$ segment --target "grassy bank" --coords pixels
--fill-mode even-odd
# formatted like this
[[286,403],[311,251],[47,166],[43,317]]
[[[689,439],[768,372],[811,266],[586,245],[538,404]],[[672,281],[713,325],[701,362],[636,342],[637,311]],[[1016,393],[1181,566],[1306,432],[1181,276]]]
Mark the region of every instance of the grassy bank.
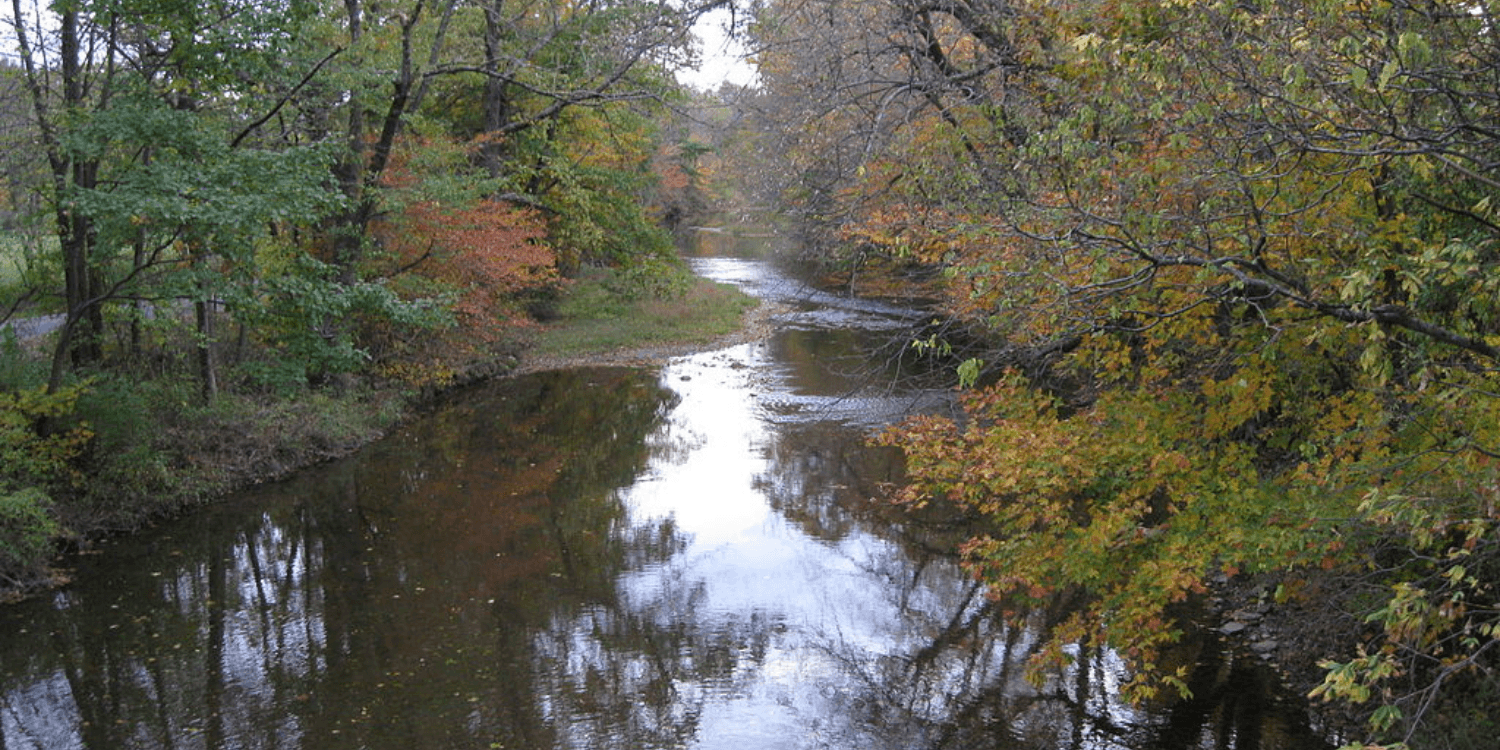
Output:
[[694,278],[667,294],[657,295],[626,292],[613,271],[599,270],[588,273],[568,289],[555,308],[554,315],[531,340],[526,357],[533,361],[598,357],[630,350],[648,350],[659,347],[688,347],[706,345],[741,328],[745,313],[756,306],[756,301],[733,286]]
[[[149,378],[140,373],[106,373],[82,381],[67,398],[68,424],[51,424],[47,440],[80,441],[83,447],[46,492],[0,493],[0,601],[65,581],[66,553],[84,548],[103,535],[127,533],[151,521],[178,513],[251,484],[278,479],[301,468],[343,456],[376,439],[419,407],[433,403],[454,386],[508,373],[595,362],[654,361],[657,357],[703,348],[740,330],[756,301],[732,287],[695,278],[679,277],[668,287],[647,288],[607,271],[594,271],[567,285],[548,305],[544,321],[516,339],[504,342],[436,388],[373,378],[356,378],[353,385],[285,391],[225,391],[208,406],[196,399],[192,382]],[[24,350],[12,345],[0,370],[0,396],[38,386],[45,368],[40,360],[28,361]],[[29,432],[19,421],[0,437],[27,439]],[[43,406],[31,407],[35,419],[46,419]],[[28,416],[17,407],[12,416]]]

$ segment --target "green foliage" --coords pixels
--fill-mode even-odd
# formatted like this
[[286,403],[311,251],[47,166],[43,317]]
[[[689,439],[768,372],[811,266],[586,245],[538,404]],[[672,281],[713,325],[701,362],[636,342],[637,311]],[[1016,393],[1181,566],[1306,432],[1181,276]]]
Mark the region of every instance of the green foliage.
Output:
[[431,299],[404,300],[385,284],[375,282],[339,283],[334,268],[310,258],[299,258],[294,271],[269,278],[259,289],[253,304],[243,304],[241,316],[260,330],[279,360],[260,368],[251,364],[248,374],[270,376],[273,385],[287,386],[306,377],[321,378],[332,374],[357,372],[368,359],[368,353],[359,343],[359,327],[350,324],[434,327],[448,324],[452,319],[443,307]]
[[0,294],[10,295],[12,291],[23,287],[28,265],[28,257],[32,254],[27,251],[28,244],[23,236],[13,232],[7,231],[0,233]]
[[94,434],[89,427],[74,420],[75,405],[88,387],[81,384],[49,394],[42,386],[0,392],[0,582],[25,583],[51,554],[53,539],[63,530],[52,514],[51,493],[75,489],[81,483],[78,460]]
[[645,300],[672,300],[680,298],[689,291],[693,283],[692,275],[679,260],[658,255],[642,257],[626,264],[608,278],[607,287],[622,299],[630,301]]
[[673,248],[669,234],[650,219],[639,196],[649,183],[648,175],[614,168],[578,165],[562,159],[550,160],[542,176],[552,186],[548,192],[548,203],[555,211],[551,218],[550,237],[560,253],[565,268],[586,265],[627,265],[672,256]]
[[139,29],[149,29],[167,51],[142,63],[170,71],[170,75],[161,76],[157,82],[186,95],[224,89],[248,89],[256,81],[266,82],[285,74],[285,53],[295,40],[299,26],[318,12],[318,3],[301,0],[271,3],[244,0],[84,0],[71,4],[102,24],[127,23]]
[[[0,310],[24,300],[23,313],[69,305],[77,315],[50,368],[31,359],[45,342],[6,341],[0,373],[1,490],[61,521],[71,534],[124,527],[216,484],[206,477],[238,457],[210,450],[186,459],[184,413],[217,397],[237,406],[271,396],[302,403],[310,384],[360,385],[343,375],[407,370],[449,375],[458,366],[430,354],[494,357],[523,295],[548,293],[556,280],[551,247],[568,247],[572,264],[605,263],[624,266],[616,292],[655,299],[677,295],[686,284],[666,238],[642,207],[655,140],[645,102],[670,95],[670,77],[658,63],[683,43],[684,10],[651,4],[595,5],[542,4],[522,13],[487,16],[480,5],[265,3],[243,0],[82,0],[5,18],[29,65],[7,69],[16,91],[39,93],[7,142],[14,156],[0,190],[8,232],[0,247]],[[335,443],[368,435],[345,415],[308,421],[290,442]],[[88,394],[66,386],[76,366],[98,376]],[[429,232],[401,232],[400,217],[416,215]],[[351,403],[307,409],[322,415],[359,408]],[[231,417],[205,411],[197,416],[223,426]],[[40,232],[19,219],[50,219]],[[487,76],[474,76],[473,60],[485,60]]]
[[28,310],[55,311],[56,303],[40,292],[60,285],[62,276],[55,235],[40,234],[30,229],[14,229],[0,232],[0,300],[15,299],[24,295],[29,296],[33,306]]
[[191,481],[190,474],[173,470],[173,459],[166,450],[162,428],[197,399],[187,384],[179,381],[146,381],[121,373],[104,373],[92,381],[90,389],[79,397],[75,410],[78,420],[89,425],[94,434],[86,452],[79,459],[80,469],[89,480],[67,493],[56,494],[59,512],[71,528],[129,528],[138,523],[138,514],[159,512],[170,505],[184,483]]
[[[238,276],[253,275],[252,254],[258,242],[276,226],[312,222],[341,206],[342,197],[325,184],[330,162],[327,148],[299,148],[273,152],[231,148],[215,125],[201,114],[173,109],[157,99],[126,99],[93,114],[68,132],[65,142],[71,154],[80,159],[102,159],[110,153],[141,155],[121,165],[108,185],[92,188],[77,188],[65,198],[94,221],[100,253],[120,254],[129,249],[145,249],[158,264],[179,261],[186,255],[212,256],[231,263]],[[201,292],[170,288],[166,291],[187,295]],[[137,252],[129,262],[143,263]],[[171,278],[192,279],[184,274]]]
[[15,491],[0,490],[0,580],[17,581],[45,562],[52,553],[52,542],[61,530],[49,514],[50,500],[43,491],[35,486]]
[[73,414],[77,402],[88,386],[79,383],[51,393],[40,387],[0,393],[0,467],[0,487],[26,487],[33,486],[56,487],[74,484],[81,480],[73,461],[93,435],[90,427],[80,424],[70,426],[66,423]]
[[44,363],[29,355],[23,348],[12,329],[0,330],[0,391],[18,391],[38,388],[45,384],[47,374]]
[[[305,389],[308,384],[309,364],[314,364],[318,358],[311,362],[293,357],[289,358],[269,354],[259,358],[239,363],[234,369],[237,376],[243,380],[245,389],[252,393],[268,393],[280,398],[291,398]],[[292,346],[290,353],[295,355],[295,350],[299,347]]]

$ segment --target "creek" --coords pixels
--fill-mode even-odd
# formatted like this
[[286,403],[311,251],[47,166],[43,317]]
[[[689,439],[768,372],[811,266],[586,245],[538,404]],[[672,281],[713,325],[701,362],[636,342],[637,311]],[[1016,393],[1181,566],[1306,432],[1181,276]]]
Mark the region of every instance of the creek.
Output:
[[946,748],[1137,750],[1182,748],[1325,749],[1300,699],[1281,690],[1271,669],[1193,626],[1168,658],[1191,666],[1193,697],[1135,706],[1119,699],[1125,668],[1110,652],[1083,652],[1069,671],[1032,685],[1023,668],[1046,626],[1067,611],[1063,601],[1025,627],[1008,627],[952,554],[965,527],[942,513],[907,514],[880,500],[884,488],[902,479],[899,453],[867,445],[870,432],[910,412],[949,409],[948,391],[925,388],[886,347],[923,321],[915,310],[811,290],[767,260],[762,241],[742,241],[692,261],[699,274],[738,284],[779,307],[769,339],[674,359],[663,367],[570,369],[499,380],[466,391],[351,458],[263,486],[78,559],[74,583],[47,597],[0,608],[0,750],[455,748],[542,750],[581,748],[744,750]]

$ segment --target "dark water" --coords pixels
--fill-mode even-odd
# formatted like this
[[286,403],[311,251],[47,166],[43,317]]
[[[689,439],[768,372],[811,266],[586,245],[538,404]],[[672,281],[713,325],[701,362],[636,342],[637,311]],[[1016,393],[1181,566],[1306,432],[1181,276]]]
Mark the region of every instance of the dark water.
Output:
[[901,308],[820,295],[788,281],[754,258],[705,258],[697,267],[789,305],[772,340],[679,359],[662,369],[583,369],[519,378],[479,388],[346,461],[307,472],[79,560],[76,583],[47,599],[0,609],[0,750],[87,748],[509,748],[893,749],[898,748],[1240,748],[1262,750],[1325,747],[1266,671],[1205,636],[1194,636],[1170,657],[1195,665],[1193,700],[1134,708],[1116,698],[1123,667],[1110,653],[1085,652],[1074,670],[1033,687],[1022,668],[1043,629],[1066,610],[1036,613],[1034,628],[1006,628],[950,555],[962,531],[948,519],[905,517],[873,498],[901,475],[898,455],[864,445],[867,431],[911,409],[944,409],[945,394],[913,388],[880,344],[919,319]]

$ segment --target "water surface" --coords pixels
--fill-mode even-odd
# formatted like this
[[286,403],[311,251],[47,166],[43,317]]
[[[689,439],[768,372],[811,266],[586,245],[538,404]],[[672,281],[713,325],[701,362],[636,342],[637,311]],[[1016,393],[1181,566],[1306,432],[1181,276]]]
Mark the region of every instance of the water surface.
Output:
[[1068,611],[1064,601],[1025,628],[1008,628],[951,554],[964,529],[954,518],[905,516],[878,498],[902,476],[898,454],[866,444],[868,432],[912,410],[946,408],[947,393],[916,388],[898,357],[874,356],[922,318],[897,306],[812,292],[754,257],[696,259],[700,273],[738,283],[787,307],[771,339],[678,359],[661,368],[577,369],[499,381],[470,391],[346,461],[311,470],[80,559],[75,583],[47,599],[0,609],[0,750],[104,748],[514,748],[884,749],[888,748],[1295,749],[1322,747],[1297,701],[1282,694],[1267,671],[1200,632],[1169,657],[1194,665],[1195,699],[1134,708],[1117,698],[1124,669],[1111,653],[1080,652],[1077,668],[1033,686],[1022,667],[1045,628]]

